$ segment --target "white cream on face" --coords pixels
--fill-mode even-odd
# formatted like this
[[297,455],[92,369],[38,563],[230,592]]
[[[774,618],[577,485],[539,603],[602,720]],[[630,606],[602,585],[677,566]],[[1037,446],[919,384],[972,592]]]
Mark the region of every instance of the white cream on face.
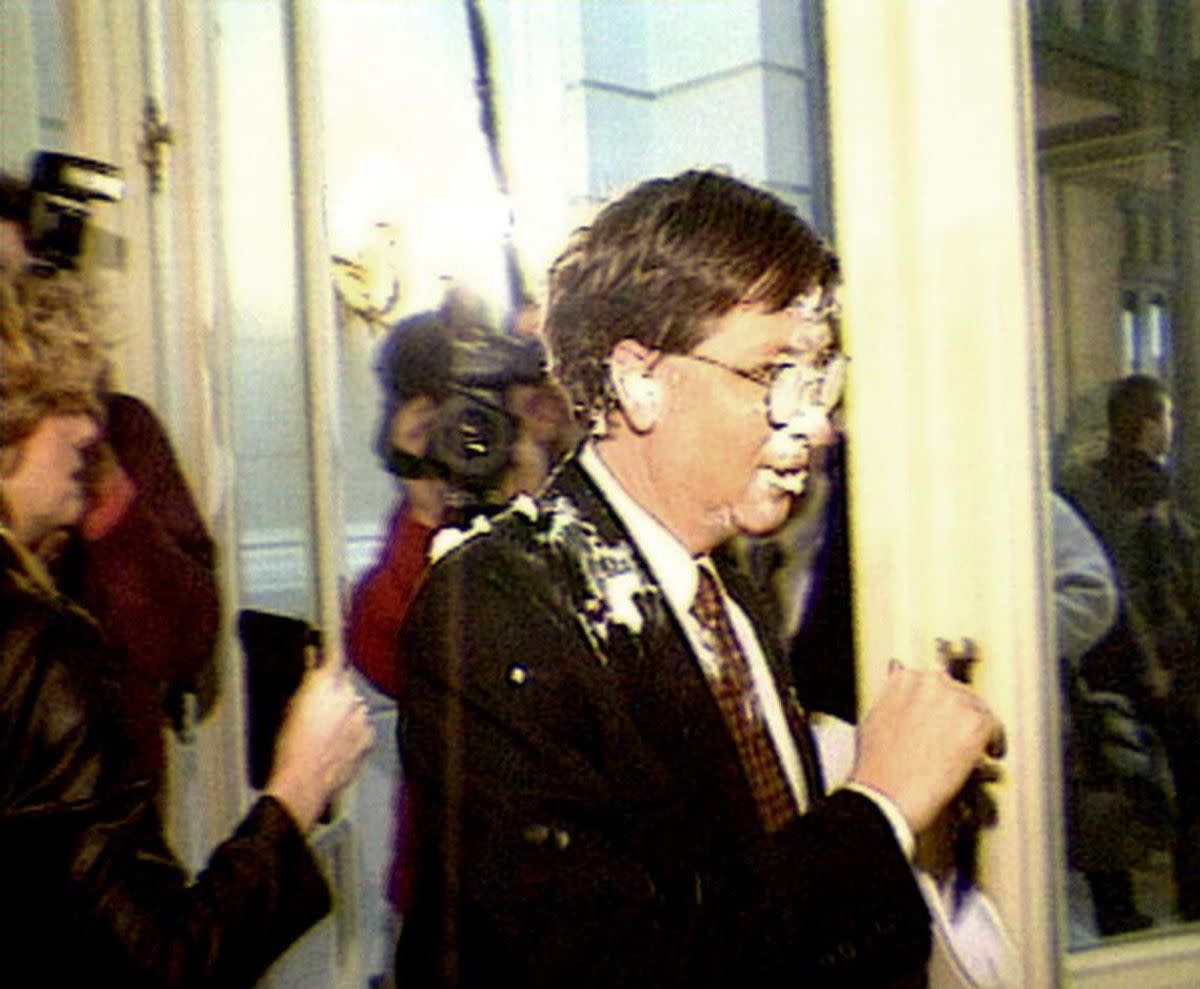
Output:
[[[771,489],[795,498],[803,494],[808,480],[812,451],[816,447],[830,445],[834,438],[828,410],[819,406],[808,406],[801,409],[787,422],[774,427],[762,449],[761,462],[758,472],[761,482]],[[823,352],[834,342],[828,322],[813,322],[808,314],[818,292],[800,300],[788,310],[797,316],[796,330],[787,352],[800,361],[812,361],[812,356]]]
[[709,336],[688,354],[655,354],[653,377],[660,390],[653,419],[618,435],[607,459],[629,491],[694,553],[706,552],[738,533],[764,535],[784,524],[794,501],[806,489],[812,449],[831,441],[833,434],[824,408],[801,408],[789,422],[774,427],[769,419],[766,393],[761,382],[741,374],[788,362],[812,366],[834,343],[831,327],[794,308],[774,312],[745,304],[714,320]]

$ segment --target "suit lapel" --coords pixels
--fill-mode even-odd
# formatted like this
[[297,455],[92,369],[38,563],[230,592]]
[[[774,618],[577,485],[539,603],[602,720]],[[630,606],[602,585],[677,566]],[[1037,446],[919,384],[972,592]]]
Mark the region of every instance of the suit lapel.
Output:
[[657,594],[639,635],[611,634],[603,650],[603,661],[621,697],[621,705],[630,715],[649,759],[655,763],[667,789],[680,791],[679,801],[714,818],[734,816],[736,829],[756,820],[756,813],[734,743],[682,626],[662,594],[644,557],[586,472],[574,461],[565,463],[546,492],[551,502],[562,496],[570,501],[580,516],[595,527],[602,540],[627,545]]
[[659,588],[646,559],[585,471],[574,462],[568,462],[550,489],[550,495],[561,494],[573,503],[582,517],[594,525],[600,537],[609,542],[628,546],[646,580],[657,592],[640,635],[610,635],[604,659],[618,672],[629,679],[631,702],[651,710],[659,706],[695,716],[698,708],[719,717],[703,674],[693,656],[684,631]]
[[[603,658],[618,681],[626,704],[645,739],[670,760],[694,772],[696,764],[705,765],[719,786],[745,795],[738,803],[753,811],[753,804],[735,746],[707,682],[680,623],[659,590],[640,633],[633,636],[621,628],[607,638]],[[718,553],[714,559],[732,597],[746,611],[759,637],[801,757],[811,802],[823,793],[815,747],[775,636],[762,634],[772,627],[759,590],[726,554]],[[650,567],[620,521],[585,471],[571,458],[559,470],[547,490],[547,499],[566,498],[605,542],[629,546],[647,581],[657,588]]]

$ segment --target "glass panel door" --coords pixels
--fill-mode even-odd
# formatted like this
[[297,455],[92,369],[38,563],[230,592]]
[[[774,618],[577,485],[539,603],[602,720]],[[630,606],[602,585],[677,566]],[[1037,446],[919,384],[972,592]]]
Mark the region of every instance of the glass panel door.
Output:
[[281,3],[232,1],[217,8],[219,137],[223,151],[220,184],[225,316],[229,334],[238,529],[238,565],[241,605],[317,618],[311,545],[310,476],[306,428],[309,400],[304,371],[304,342],[299,307],[292,141]]
[[1119,610],[1111,627],[1062,660],[1069,949],[1084,949],[1116,937],[1162,931],[1200,918],[1200,651],[1199,488],[1200,395],[1196,376],[1200,339],[1195,286],[1198,193],[1197,68],[1198,3],[1047,3],[1031,4],[1035,83],[1038,177],[1045,270],[1054,483],[1100,538],[1117,582]]

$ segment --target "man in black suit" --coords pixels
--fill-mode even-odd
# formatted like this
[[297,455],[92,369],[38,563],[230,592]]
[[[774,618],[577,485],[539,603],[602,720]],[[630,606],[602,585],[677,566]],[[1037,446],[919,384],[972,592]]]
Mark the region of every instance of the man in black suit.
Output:
[[405,918],[397,958],[398,984],[408,986],[680,987],[922,984],[930,946],[929,919],[910,866],[913,838],[931,824],[999,735],[998,724],[981,700],[945,675],[897,668],[860,727],[849,781],[828,793],[808,723],[774,643],[760,629],[755,589],[722,559],[721,548],[731,537],[775,530],[803,489],[812,448],[829,440],[828,414],[840,398],[843,369],[833,314],[838,262],[824,243],[780,200],[724,175],[693,172],[639,185],[575,235],[551,271],[546,330],[557,374],[594,430],[536,499],[524,497],[440,556],[419,593],[401,637],[411,665],[402,707],[401,753],[414,800],[420,862],[414,906]]

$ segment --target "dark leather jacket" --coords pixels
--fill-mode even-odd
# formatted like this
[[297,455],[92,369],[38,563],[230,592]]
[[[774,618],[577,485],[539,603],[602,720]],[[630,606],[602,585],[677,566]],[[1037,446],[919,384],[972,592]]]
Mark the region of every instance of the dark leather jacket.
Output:
[[273,959],[329,909],[329,891],[307,844],[284,808],[271,798],[260,799],[234,834],[216,849],[202,874],[192,882],[166,843],[150,785],[124,769],[127,750],[112,712],[111,687],[105,672],[105,646],[98,627],[87,614],[58,593],[43,572],[0,525],[0,865],[6,919],[3,929],[5,985],[23,986],[221,987],[251,986]]

